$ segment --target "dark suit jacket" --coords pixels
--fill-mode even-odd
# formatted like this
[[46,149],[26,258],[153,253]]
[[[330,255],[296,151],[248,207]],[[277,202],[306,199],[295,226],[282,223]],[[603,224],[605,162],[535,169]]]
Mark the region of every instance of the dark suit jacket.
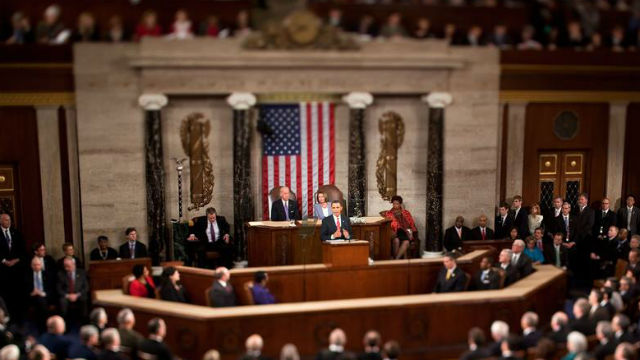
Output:
[[569,325],[569,331],[576,331],[580,332],[586,336],[593,335],[595,334],[595,324],[590,320],[588,315],[585,314],[582,318],[572,320]]
[[446,278],[447,270],[444,266],[440,271],[438,275],[436,284],[434,288],[433,292],[437,293],[458,292],[465,290],[466,279],[466,275],[462,269],[458,267],[455,268],[453,272],[453,276],[447,280]]
[[25,244],[22,237],[20,232],[13,228],[8,229],[11,236],[11,249],[9,249],[8,243],[5,237],[1,227],[0,228],[0,261],[3,260],[21,259],[20,262],[22,262],[26,260]]
[[69,348],[71,345],[71,341],[64,336],[51,334],[52,333],[43,333],[37,340],[38,343],[44,346],[52,353],[56,355],[56,359],[66,359],[68,355]]
[[505,218],[504,223],[500,215],[496,216],[495,221],[495,239],[503,239],[508,237],[511,229],[514,225],[512,216],[509,212]]
[[382,357],[381,353],[377,352],[364,352],[366,353],[362,353],[358,356],[358,360],[382,360]]
[[324,349],[317,354],[315,358],[317,360],[335,360],[345,358],[350,358],[351,354],[350,353],[345,351],[345,352],[340,353],[338,352],[334,352],[327,349]]
[[183,287],[180,287],[180,290],[176,290],[176,289],[172,284],[168,283],[161,286],[160,291],[160,296],[162,300],[169,301],[187,303],[187,298]]
[[471,284],[472,290],[486,290],[499,289],[500,283],[500,277],[499,272],[493,269],[489,269],[487,278],[484,282],[481,280],[482,274],[482,270],[477,271],[474,275]]
[[502,270],[505,271],[505,276],[504,287],[506,287],[513,283],[515,283],[518,279],[519,281],[519,273],[515,267],[513,265],[509,264],[506,269]]
[[606,344],[602,344],[600,343],[596,346],[592,352],[592,356],[597,360],[604,360],[607,356],[612,355],[613,355],[615,351],[616,345],[615,341],[611,340],[609,340]]
[[581,213],[577,208],[576,211],[576,231],[574,231],[577,242],[576,246],[578,251],[582,254],[586,254],[590,253],[593,249],[593,241],[592,234],[594,223],[595,214],[593,209],[588,206],[587,205]]
[[[473,240],[482,240],[482,234],[479,225],[471,230],[471,237],[469,237]],[[486,240],[490,240],[494,239],[494,231],[486,226],[485,230],[486,236]]]
[[[134,258],[140,258],[147,257],[148,255],[146,246],[141,242],[136,240],[135,247],[134,252],[135,250]],[[119,256],[123,259],[130,259],[131,257],[129,245],[129,242],[127,241],[119,247]]]
[[[200,244],[207,244],[209,240],[206,234],[206,231],[209,224],[207,216],[201,216],[194,219],[194,224],[192,228],[190,228],[190,233],[194,234],[198,239]],[[224,216],[216,215],[216,222],[218,226],[219,232],[218,237],[215,241],[220,241],[226,235],[230,235],[230,226],[225,217]]]
[[556,343],[566,343],[568,332],[567,330],[564,326],[563,328],[557,331],[552,331],[545,336]]
[[537,346],[538,342],[542,337],[542,333],[540,330],[536,330],[526,335],[523,335],[521,339],[521,344],[522,348],[526,349],[531,348]]
[[[57,296],[55,285],[55,279],[51,273],[43,271],[41,273],[43,285],[43,289],[46,294],[46,302],[49,304],[54,304]],[[24,281],[25,287],[25,293],[28,298],[32,297],[29,294],[33,291],[34,287],[34,275],[33,271],[30,267],[26,273]]]
[[98,355],[97,359],[100,360],[126,360],[124,356],[117,352],[116,352],[109,350],[104,350]]
[[518,229],[518,233],[520,238],[524,239],[524,237],[528,235],[529,231],[528,230],[528,214],[527,210],[521,207],[516,216],[515,210],[511,210],[510,213],[513,219],[513,225]]
[[290,199],[288,201],[288,208],[286,211],[284,208],[282,200],[278,199],[272,203],[271,212],[271,221],[287,221],[285,212],[288,211],[290,220],[301,220],[301,214],[296,202]]
[[138,352],[142,352],[156,356],[156,360],[173,360],[173,356],[167,345],[162,342],[158,342],[154,340],[150,339],[145,339],[138,345]]
[[58,271],[57,263],[52,256],[48,255],[44,255],[46,256],[43,258],[44,266],[44,271],[49,273],[53,279],[55,279],[57,275]]
[[516,262],[515,267],[519,275],[519,278],[523,278],[527,276],[533,272],[532,261],[527,255],[523,252],[519,255],[517,263]]
[[616,218],[616,214],[611,210],[607,211],[607,213],[604,217],[602,209],[594,212],[594,224],[592,232],[593,236],[601,236],[606,237],[608,230],[610,226],[615,226],[617,222]]
[[107,251],[107,255],[106,259],[103,259],[100,254],[100,249],[98,248],[93,249],[90,254],[90,260],[92,261],[113,260],[117,259],[118,255],[118,252],[114,249],[108,246]]
[[543,222],[545,230],[547,234],[547,235],[551,234],[551,238],[554,233],[555,233],[562,230],[557,228],[557,218],[555,215],[555,208],[551,207],[545,213],[543,218]]
[[209,295],[213,303],[213,307],[228,307],[236,305],[236,300],[234,290],[231,284],[227,282],[227,287],[225,288],[216,280],[213,285]]
[[[323,219],[320,231],[320,237],[322,241],[332,240],[331,239],[332,234],[336,232],[337,228],[335,220],[332,213],[331,215]],[[340,216],[341,231],[342,235],[339,239],[345,239],[344,234],[342,230],[347,230],[350,239],[352,236],[352,227],[351,229],[349,218],[342,214]]]
[[[131,352],[131,354],[135,354],[139,345],[144,339],[144,338],[141,334],[134,330],[130,330],[122,328],[119,328],[118,331],[120,335],[121,341],[121,351],[123,347],[128,348]],[[131,357],[135,359],[135,356]]]
[[60,299],[64,299],[65,295],[66,295],[72,292],[80,294],[79,300],[84,301],[88,301],[88,281],[85,273],[83,269],[76,269],[75,274],[74,289],[69,289],[69,283],[67,273],[65,270],[60,270],[58,274],[56,286],[57,290],[57,294]]
[[242,360],[270,360],[270,358],[268,357],[263,356],[262,354],[258,356],[248,355],[250,354],[245,354],[239,359]]
[[565,238],[565,242],[572,242],[577,241],[576,233],[577,227],[577,217],[573,214],[569,214],[569,229],[570,233],[569,235],[569,239],[566,238],[567,234],[566,228],[563,215],[558,216],[556,219],[556,231],[563,234]]
[[471,236],[469,227],[463,226],[461,232],[461,237],[459,236],[455,226],[453,226],[445,230],[444,240],[443,244],[445,249],[448,251],[458,250],[456,249],[462,248],[463,241],[471,240]]
[[83,344],[73,344],[69,349],[68,357],[74,359],[97,360],[97,355],[94,351]]
[[[555,248],[553,244],[549,244],[544,247],[544,255],[546,264],[556,265],[556,255]],[[560,262],[561,267],[567,267],[568,263],[568,249],[561,245],[559,246],[560,253]]]
[[487,354],[487,350],[482,348],[478,348],[478,349],[472,351],[468,351],[462,354],[459,359],[462,360],[477,360],[484,359],[491,356]]
[[[635,234],[638,234],[638,229],[640,226],[640,209],[635,206],[632,209],[631,224],[629,233],[628,238]],[[626,204],[617,211],[617,222],[619,228],[627,228],[627,216],[628,212]]]

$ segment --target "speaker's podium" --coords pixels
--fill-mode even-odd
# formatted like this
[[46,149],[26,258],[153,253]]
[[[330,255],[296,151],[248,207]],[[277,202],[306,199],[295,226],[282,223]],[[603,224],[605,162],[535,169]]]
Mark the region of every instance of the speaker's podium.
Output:
[[368,265],[369,253],[369,242],[362,240],[331,240],[322,242],[322,257],[324,265],[335,267],[341,267],[364,266]]

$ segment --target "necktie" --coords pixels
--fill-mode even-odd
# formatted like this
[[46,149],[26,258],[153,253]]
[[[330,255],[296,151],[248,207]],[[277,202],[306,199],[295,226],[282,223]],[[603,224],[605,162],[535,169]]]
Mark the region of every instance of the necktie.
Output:
[[631,222],[632,212],[633,208],[629,209],[628,207],[627,212],[627,230],[630,231],[631,231]]
[[568,216],[564,216],[565,227],[566,233],[566,237],[568,241],[570,233],[570,232]]
[[542,240],[537,240],[537,246],[542,252],[543,248]]
[[11,250],[12,244],[12,240],[10,236],[9,229],[5,229],[4,231],[4,235],[6,239],[8,246],[9,250]]
[[75,293],[75,280],[73,274],[74,273],[68,273],[68,289],[69,287],[68,293]]
[[214,242],[215,240],[215,233],[213,225],[213,222],[210,222],[210,237],[209,242]]
[[338,217],[336,217],[336,222],[337,230],[340,231],[341,231],[341,227],[340,218]]
[[451,277],[451,271],[447,271],[446,280],[449,280]]
[[286,206],[284,200],[283,202],[283,206],[285,213],[286,220],[289,221],[290,219],[289,217],[288,206]]
[[36,273],[35,276],[35,286],[37,290],[42,291],[43,291],[42,285],[41,274],[42,273]]
[[134,242],[130,242],[130,258],[133,259],[135,258],[135,244]]
[[560,253],[560,249],[559,246],[557,246],[555,247],[556,259],[556,265],[557,267],[561,267]]
[[486,233],[484,228],[482,228],[482,240],[486,240]]

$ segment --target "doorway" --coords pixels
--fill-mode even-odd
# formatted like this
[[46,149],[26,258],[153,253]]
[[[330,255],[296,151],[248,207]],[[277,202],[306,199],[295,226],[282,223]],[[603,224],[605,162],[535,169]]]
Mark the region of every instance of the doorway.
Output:
[[551,209],[553,199],[556,197],[563,197],[574,209],[577,204],[579,194],[584,191],[587,187],[585,176],[589,161],[586,151],[560,150],[556,151],[540,151],[538,157],[538,197],[541,208]]

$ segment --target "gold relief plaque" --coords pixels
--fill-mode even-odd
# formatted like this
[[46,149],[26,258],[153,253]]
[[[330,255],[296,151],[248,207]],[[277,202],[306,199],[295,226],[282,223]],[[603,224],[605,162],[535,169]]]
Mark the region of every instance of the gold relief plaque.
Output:
[[384,200],[390,200],[392,196],[396,195],[397,187],[397,155],[399,147],[402,145],[404,136],[404,125],[401,116],[395,112],[391,111],[383,114],[379,121],[379,129],[381,136],[381,140],[380,153],[376,165],[376,176],[378,189],[380,194]]
[[190,170],[190,177],[191,205],[187,208],[190,210],[197,210],[211,202],[214,183],[214,178],[211,161],[209,157],[209,145],[208,138],[210,131],[210,121],[204,117],[202,113],[193,113],[183,119],[180,130],[180,134],[183,148],[185,153],[189,158]]

